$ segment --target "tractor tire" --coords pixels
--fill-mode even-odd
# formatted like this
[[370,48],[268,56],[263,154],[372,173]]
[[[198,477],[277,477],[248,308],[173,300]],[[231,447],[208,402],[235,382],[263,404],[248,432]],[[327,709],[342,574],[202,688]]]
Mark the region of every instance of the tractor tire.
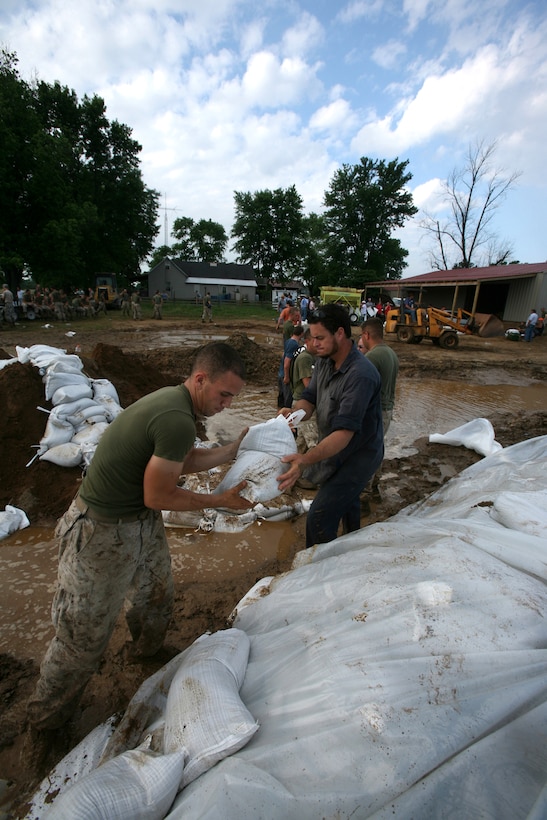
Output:
[[450,331],[446,331],[441,334],[439,339],[439,343],[442,349],[454,349],[458,347],[459,341],[458,337],[456,332]]
[[407,343],[412,343],[415,337],[414,329],[409,326],[400,326],[397,331],[397,337],[400,342]]

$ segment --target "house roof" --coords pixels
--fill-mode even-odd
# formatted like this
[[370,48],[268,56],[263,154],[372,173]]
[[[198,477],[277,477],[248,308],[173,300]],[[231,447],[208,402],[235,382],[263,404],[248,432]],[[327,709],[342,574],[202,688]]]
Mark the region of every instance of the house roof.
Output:
[[238,278],[231,279],[224,277],[216,278],[193,276],[189,276],[186,281],[187,284],[204,285],[210,286],[211,285],[218,285],[237,286],[257,287],[257,283],[254,279]]
[[547,272],[547,261],[542,263],[501,265],[495,266],[445,270],[435,271],[395,281],[386,281],[366,282],[367,286],[380,286],[387,290],[396,290],[413,286],[454,286],[460,284],[475,284],[486,281],[500,281],[520,278],[531,277],[543,272]]
[[[187,275],[189,281],[198,280],[203,283],[218,284],[220,279],[224,283],[228,284],[228,280],[237,280],[237,285],[244,281],[250,285],[256,285],[254,268],[248,264],[227,263],[193,262],[186,261],[182,259],[174,259],[173,261],[181,271]],[[205,280],[211,280],[206,283]]]

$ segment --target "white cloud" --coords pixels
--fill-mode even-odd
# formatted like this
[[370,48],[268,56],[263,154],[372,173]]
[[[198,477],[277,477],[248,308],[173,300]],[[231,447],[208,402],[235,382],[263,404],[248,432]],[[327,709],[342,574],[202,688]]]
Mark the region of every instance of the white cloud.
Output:
[[339,135],[353,130],[356,118],[349,104],[346,100],[340,98],[316,110],[310,119],[310,128],[319,132],[325,132],[333,135]]
[[337,14],[337,19],[346,24],[350,24],[364,17],[375,17],[380,13],[383,7],[383,0],[353,0]]
[[406,46],[402,42],[395,40],[390,40],[375,49],[372,54],[372,59],[381,67],[385,69],[390,69],[396,66],[400,57],[406,53]]

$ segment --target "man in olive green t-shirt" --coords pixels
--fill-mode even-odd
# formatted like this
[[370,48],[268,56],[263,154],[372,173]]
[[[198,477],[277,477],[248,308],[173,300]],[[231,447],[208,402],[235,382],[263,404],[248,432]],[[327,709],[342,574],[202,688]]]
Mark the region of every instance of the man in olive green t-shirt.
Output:
[[58,584],[52,608],[55,633],[42,663],[38,683],[28,705],[28,718],[37,748],[49,730],[59,728],[70,718],[91,675],[96,672],[125,600],[130,604],[125,616],[133,642],[133,652],[136,657],[153,656],[161,647],[172,616],[173,588],[169,551],[161,510],[187,511],[209,508],[248,509],[253,505],[239,495],[246,481],[221,494],[201,494],[179,487],[179,476],[208,469],[234,459],[241,439],[219,448],[195,448],[196,415],[209,417],[228,407],[244,385],[245,367],[238,353],[226,343],[213,343],[199,350],[190,375],[182,385],[160,389],[129,406],[106,428],[75,499],[56,527],[59,548]]

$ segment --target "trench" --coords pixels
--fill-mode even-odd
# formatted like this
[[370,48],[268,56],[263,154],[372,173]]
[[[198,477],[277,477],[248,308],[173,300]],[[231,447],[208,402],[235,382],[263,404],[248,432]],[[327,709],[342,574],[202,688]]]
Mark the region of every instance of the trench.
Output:
[[[544,384],[513,385],[479,384],[421,379],[401,379],[398,385],[393,421],[386,439],[386,458],[412,454],[414,441],[433,432],[444,433],[477,417],[488,417],[493,413],[515,413],[545,409],[546,393]],[[0,653],[16,651],[20,658],[40,658],[52,636],[50,609],[55,586],[57,559],[52,529],[31,526],[6,537],[0,544]],[[169,528],[168,533],[175,582],[226,579],[273,560],[284,561],[294,550],[294,530],[289,522],[280,522],[256,522],[244,531],[236,533],[197,532],[193,529]],[[246,426],[266,420],[275,414],[276,390],[247,388],[234,401],[232,407],[208,420],[207,430],[209,438],[223,443],[232,439]]]

